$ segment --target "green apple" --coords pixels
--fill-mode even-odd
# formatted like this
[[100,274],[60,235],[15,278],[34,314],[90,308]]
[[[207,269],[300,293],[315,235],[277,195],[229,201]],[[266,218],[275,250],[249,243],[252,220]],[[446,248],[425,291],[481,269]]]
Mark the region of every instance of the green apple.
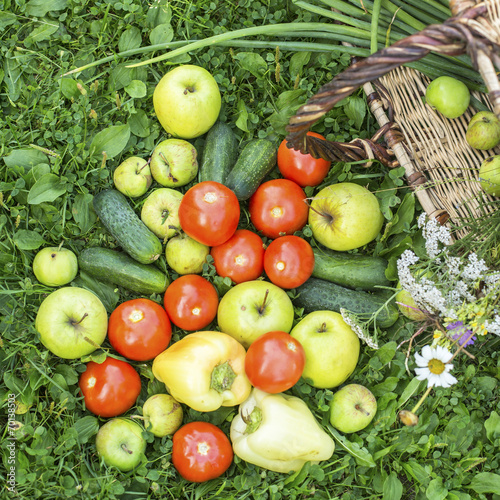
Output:
[[459,80],[448,76],[440,76],[431,82],[426,89],[426,102],[433,108],[449,119],[453,119],[460,116],[465,112],[469,105],[470,99],[470,92],[467,86]]
[[401,288],[396,295],[395,298],[396,303],[400,311],[403,315],[409,319],[416,321],[423,321],[428,317],[418,306],[409,292],[405,290],[400,287],[400,285],[398,282],[397,289]]
[[372,241],[380,233],[384,220],[377,198],[366,188],[354,183],[345,182],[330,185],[319,191],[313,199],[310,206],[308,220],[314,239],[328,248],[338,251],[345,251],[358,248]]
[[124,418],[113,418],[104,424],[99,430],[97,434],[95,443],[97,452],[107,466],[113,466],[123,472],[130,471],[137,467],[143,459],[146,446],[146,441],[143,436],[143,430],[141,426],[134,421]]
[[480,111],[473,116],[469,122],[465,137],[468,144],[475,149],[484,150],[488,150],[497,146],[500,142],[500,121],[496,115],[496,114],[490,111]]
[[46,247],[39,251],[35,256],[33,262],[33,271],[37,280],[44,285],[54,287],[64,285],[72,281],[76,276],[78,272],[78,262],[75,253],[68,249],[60,247]]
[[168,139],[159,143],[155,148],[151,156],[150,167],[153,178],[162,186],[173,188],[183,186],[187,184],[196,177],[198,170],[197,152],[194,146],[187,141],[180,139]]
[[194,65],[181,65],[169,71],[158,83],[153,94],[153,103],[155,112],[159,121],[165,130],[172,136],[187,139],[195,138],[207,132],[217,120],[221,107],[221,95],[216,81],[212,75],[202,67]]
[[166,261],[170,268],[180,275],[191,274],[199,274],[203,271],[203,266],[210,251],[210,247],[199,242],[182,232],[168,240],[165,250]]
[[291,331],[290,335],[299,341],[305,349],[306,361],[302,376],[307,383],[318,388],[334,388],[345,382],[353,372],[357,365],[360,349],[360,341],[349,325],[347,325],[339,313],[332,311],[314,311],[302,318]]
[[180,203],[183,197],[182,192],[169,188],[158,188],[150,193],[144,202],[141,211],[141,220],[155,235],[164,240],[169,238],[175,235],[180,225],[178,213]]
[[113,179],[116,189],[125,195],[133,198],[143,196],[152,184],[152,178],[149,163],[140,157],[132,156],[123,161],[115,170],[113,175]]
[[39,332],[42,343],[54,354],[65,359],[76,359],[93,352],[99,347],[106,337],[108,322],[107,311],[99,298],[93,293],[86,289],[70,286],[57,289],[44,299],[39,308],[35,320],[35,329]]
[[350,433],[357,432],[368,426],[375,416],[377,409],[377,403],[376,399],[370,390],[362,385],[358,384],[349,384],[336,391],[330,403],[330,422],[333,427],[344,433]]
[[156,436],[161,437],[173,434],[181,425],[183,417],[183,410],[181,404],[169,394],[156,394],[147,399],[143,406],[143,415],[146,429]]
[[237,284],[226,293],[220,301],[217,314],[218,324],[221,331],[232,336],[246,348],[261,335],[270,331],[280,330],[289,333],[292,327],[294,316],[293,304],[286,292],[274,284],[260,280],[254,280]]
[[479,170],[479,178],[480,184],[484,192],[493,196],[500,196],[500,155],[494,155],[496,156],[491,156],[485,159],[482,163]]

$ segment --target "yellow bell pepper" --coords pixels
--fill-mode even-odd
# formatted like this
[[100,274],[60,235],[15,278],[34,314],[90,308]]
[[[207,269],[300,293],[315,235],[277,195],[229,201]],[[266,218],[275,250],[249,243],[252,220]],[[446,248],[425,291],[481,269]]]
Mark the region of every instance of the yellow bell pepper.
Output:
[[230,436],[233,446],[234,453],[242,460],[272,471],[285,473],[300,470],[305,463],[310,461],[314,463],[329,459],[333,454],[335,447],[334,441],[322,428],[304,401],[296,397],[283,394],[268,394],[254,387],[248,399],[240,405],[238,414],[231,423]]
[[154,359],[152,369],[154,376],[159,380],[164,383],[169,393],[177,400],[200,412],[213,411],[222,406],[235,406],[243,402],[249,395],[251,391],[251,385],[246,375],[244,366],[246,352],[243,346],[232,337],[224,333],[215,331],[200,331],[186,335],[180,340],[174,343]]

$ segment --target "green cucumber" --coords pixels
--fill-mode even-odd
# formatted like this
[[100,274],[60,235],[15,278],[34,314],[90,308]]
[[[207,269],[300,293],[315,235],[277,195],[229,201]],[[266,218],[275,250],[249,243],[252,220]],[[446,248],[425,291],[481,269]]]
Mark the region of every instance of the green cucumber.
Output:
[[100,192],[94,196],[93,203],[94,208],[101,221],[105,227],[117,241],[123,250],[134,259],[143,264],[148,264],[154,262],[162,253],[162,244],[158,237],[144,224],[132,208],[123,194],[116,190],[112,189],[108,189]]
[[90,275],[100,280],[111,283],[141,294],[164,293],[169,283],[169,277],[155,266],[140,263],[130,257],[126,254],[122,252],[101,247],[92,247],[83,250],[78,257],[79,268]]
[[273,168],[276,164],[277,150],[274,144],[270,141],[266,139],[253,139],[247,143],[239,155],[235,165],[231,171],[226,181],[226,186],[232,190],[240,201],[247,200],[257,189],[265,177]]
[[[339,312],[341,308],[359,315],[369,315],[374,313],[384,306],[387,298],[384,296],[359,290],[353,290],[319,278],[309,278],[305,283],[296,289],[298,295],[293,301],[295,306],[303,308],[306,313],[318,310],[328,310]],[[387,328],[391,326],[397,321],[399,314],[396,305],[389,303],[381,310],[377,316],[377,326],[383,328]]]
[[326,280],[348,288],[364,290],[375,290],[381,286],[390,286],[391,282],[386,277],[385,273],[388,263],[384,258],[334,251],[329,249],[313,247],[315,262],[314,268],[312,276]]
[[221,122],[217,122],[211,128],[207,134],[200,164],[200,182],[207,181],[214,181],[224,184],[238,157],[238,141],[232,129],[228,124]]

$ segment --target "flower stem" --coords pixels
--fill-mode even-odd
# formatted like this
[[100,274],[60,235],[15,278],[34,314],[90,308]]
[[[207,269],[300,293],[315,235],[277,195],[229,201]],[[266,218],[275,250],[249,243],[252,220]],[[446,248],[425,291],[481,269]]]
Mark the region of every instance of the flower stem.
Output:
[[412,413],[416,413],[416,412],[419,408],[430,392],[433,388],[434,386],[432,385],[428,387],[426,391],[419,400],[411,411]]

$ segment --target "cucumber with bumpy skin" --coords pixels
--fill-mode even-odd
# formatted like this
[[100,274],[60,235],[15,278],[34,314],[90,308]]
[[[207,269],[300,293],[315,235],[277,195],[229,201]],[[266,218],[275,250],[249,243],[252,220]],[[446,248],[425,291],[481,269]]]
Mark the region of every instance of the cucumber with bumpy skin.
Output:
[[217,122],[211,128],[207,134],[200,164],[200,182],[207,181],[213,181],[225,184],[226,180],[238,157],[238,141],[232,129],[228,124],[221,122]]
[[134,259],[143,264],[148,264],[154,262],[162,253],[162,244],[158,237],[144,224],[132,208],[123,194],[116,190],[112,189],[108,189],[100,192],[94,196],[93,203],[94,208],[101,221],[106,228],[117,241],[124,251]]
[[79,268],[97,279],[111,283],[141,294],[164,293],[170,281],[168,276],[155,266],[140,263],[130,257],[125,253],[101,247],[92,247],[83,250],[78,257]]
[[235,165],[231,171],[226,181],[226,186],[232,190],[240,201],[248,200],[257,189],[265,177],[273,168],[276,164],[277,150],[274,144],[270,141],[266,139],[253,139],[247,143],[239,155]]
[[399,316],[398,309],[394,304],[390,303],[384,306],[387,300],[385,296],[379,295],[359,290],[352,290],[318,278],[309,278],[305,283],[296,289],[298,295],[293,301],[295,306],[303,308],[306,313],[318,310],[329,310],[337,312],[344,309],[358,315],[370,315],[382,308],[376,319],[378,327],[387,328],[393,325],[397,320]]
[[334,251],[329,249],[313,247],[315,262],[312,277],[320,278],[348,288],[363,290],[375,290],[381,286],[390,286],[390,282],[386,277],[385,273],[388,263],[385,259],[378,257]]

